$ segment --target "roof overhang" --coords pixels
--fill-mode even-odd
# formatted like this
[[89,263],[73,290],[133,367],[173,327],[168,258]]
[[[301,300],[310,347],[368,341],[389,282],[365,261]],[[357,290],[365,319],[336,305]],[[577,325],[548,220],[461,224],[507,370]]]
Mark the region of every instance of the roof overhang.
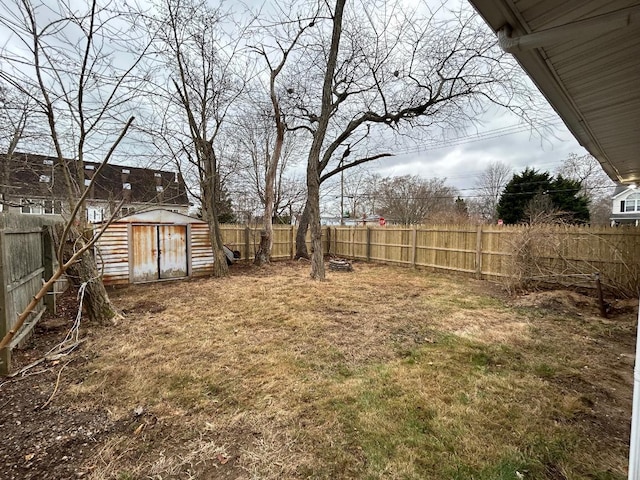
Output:
[[640,54],[640,0],[618,0],[612,3],[596,0],[469,0],[498,36],[502,48],[513,54],[576,138],[601,164],[606,173],[615,181],[623,184],[640,183]]

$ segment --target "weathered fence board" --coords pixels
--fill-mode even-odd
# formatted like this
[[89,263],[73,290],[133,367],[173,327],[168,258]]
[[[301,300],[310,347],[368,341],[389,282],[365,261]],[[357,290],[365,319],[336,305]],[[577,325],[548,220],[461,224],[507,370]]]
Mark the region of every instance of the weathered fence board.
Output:
[[[49,229],[46,225],[52,223],[37,218],[2,216],[0,220],[0,283],[0,339],[16,325],[18,316],[41,288],[46,275],[50,276],[53,271],[55,262]],[[55,307],[55,299],[47,296],[45,301],[40,301],[18,333],[14,337],[8,347],[0,353],[0,373],[5,374],[9,372],[11,363],[11,350],[25,341],[31,333],[32,329],[45,312],[46,306]]]
[[425,226],[389,227],[330,227],[326,235],[332,238],[329,252],[333,255],[354,259],[369,260],[401,265],[429,267],[435,269],[473,274],[478,278],[492,279],[511,278],[525,278],[563,284],[562,278],[586,278],[599,272],[608,288],[631,295],[640,291],[640,228],[560,226],[429,225]]
[[[261,226],[252,226],[229,224],[220,225],[223,242],[229,249],[239,251],[243,260],[253,260],[260,242]],[[295,240],[297,232],[297,227],[290,225],[273,225],[272,249],[271,258],[275,260],[293,258],[295,251]],[[327,229],[323,227],[322,245],[323,243],[323,252],[329,252],[329,240],[327,236]],[[306,242],[309,252],[311,248],[310,232],[307,232]]]

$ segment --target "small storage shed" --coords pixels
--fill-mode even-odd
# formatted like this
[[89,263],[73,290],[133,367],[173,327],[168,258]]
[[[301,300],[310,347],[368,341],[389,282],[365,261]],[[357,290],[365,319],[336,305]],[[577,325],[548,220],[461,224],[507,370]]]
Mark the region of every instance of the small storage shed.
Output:
[[[210,275],[213,267],[213,259],[207,223],[192,217],[162,209],[156,209],[123,217],[109,225],[95,246],[96,258],[99,270],[103,270],[103,281],[105,285],[151,282],[172,279]],[[96,233],[102,227],[97,224]]]

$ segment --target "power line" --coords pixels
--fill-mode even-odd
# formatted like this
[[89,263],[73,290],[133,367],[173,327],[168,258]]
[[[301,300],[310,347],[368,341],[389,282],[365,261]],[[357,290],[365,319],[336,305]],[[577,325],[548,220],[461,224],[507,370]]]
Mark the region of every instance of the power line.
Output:
[[[530,126],[517,124],[499,128],[462,136],[456,137],[452,139],[434,141],[403,150],[397,153],[401,155],[425,152],[482,141],[489,140],[532,130]],[[550,122],[546,125],[553,126],[562,124],[554,118],[550,118]]]
[[[415,196],[397,196],[385,197],[386,199],[395,200],[419,200],[442,199],[450,199],[457,196],[455,191],[453,194],[443,195]],[[521,196],[528,195],[560,193],[572,192],[579,193],[579,191],[574,188],[569,189],[553,189],[540,192],[502,192],[499,196]],[[359,193],[361,194],[349,195],[345,195],[345,198],[368,198],[381,199],[381,196],[374,193]],[[465,198],[482,198],[495,197],[495,195],[489,194],[477,194],[475,195],[465,195]],[[596,186],[591,188],[592,190],[599,189],[610,189],[610,186]],[[457,189],[457,192],[468,190],[475,190],[472,188],[466,189]],[[529,185],[542,183],[540,182],[531,182]],[[334,198],[339,198],[339,196],[335,196]],[[519,185],[525,185],[524,183]]]

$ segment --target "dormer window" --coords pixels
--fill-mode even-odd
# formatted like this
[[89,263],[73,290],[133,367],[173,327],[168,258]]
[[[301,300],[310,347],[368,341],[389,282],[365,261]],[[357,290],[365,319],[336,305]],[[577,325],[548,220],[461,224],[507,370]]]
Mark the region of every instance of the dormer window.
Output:
[[40,175],[39,180],[40,183],[50,183],[51,177],[47,175]]

